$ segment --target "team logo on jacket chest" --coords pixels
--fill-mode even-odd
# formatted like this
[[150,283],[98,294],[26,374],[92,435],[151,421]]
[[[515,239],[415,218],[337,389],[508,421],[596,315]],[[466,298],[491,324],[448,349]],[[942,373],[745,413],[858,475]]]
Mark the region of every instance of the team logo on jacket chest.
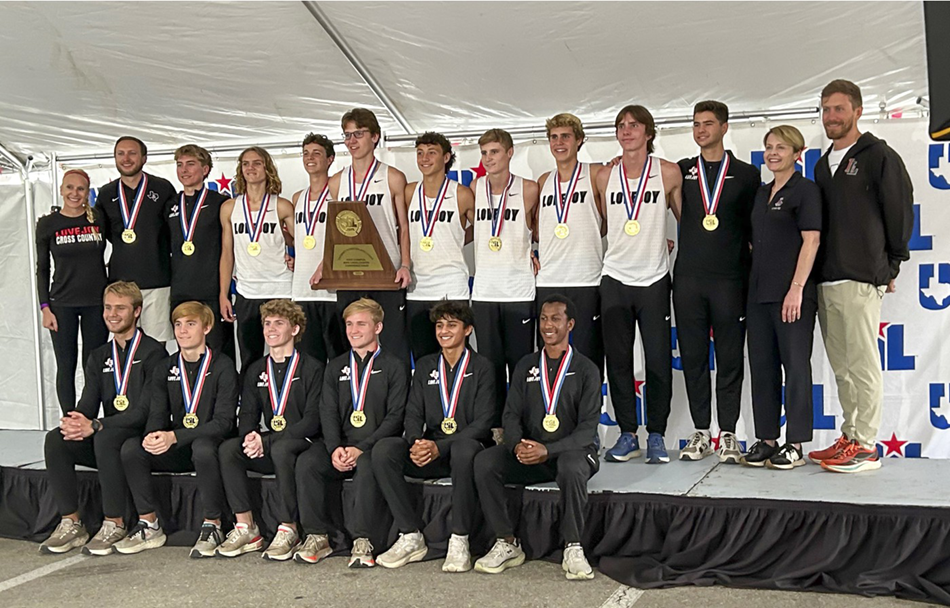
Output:
[[527,377],[526,382],[540,382],[540,369],[536,366],[530,369]]
[[170,368],[167,378],[167,381],[180,381],[180,375],[181,373],[179,368],[177,365]]
[[351,371],[349,365],[342,367],[340,374],[339,381],[349,381],[351,378]]
[[103,373],[108,372],[112,372],[114,369],[114,363],[111,357],[110,357],[105,360],[104,364]]
[[266,371],[262,371],[258,377],[259,381],[257,383],[257,388],[262,388],[267,386],[268,376]]
[[429,378],[427,382],[428,385],[438,385],[439,375],[439,371],[434,369],[429,375]]

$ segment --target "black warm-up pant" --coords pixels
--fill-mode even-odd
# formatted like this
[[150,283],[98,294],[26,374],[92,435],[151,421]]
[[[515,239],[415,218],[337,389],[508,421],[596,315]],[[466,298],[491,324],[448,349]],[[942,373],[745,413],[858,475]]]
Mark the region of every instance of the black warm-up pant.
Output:
[[534,301],[524,302],[472,302],[472,308],[475,321],[475,329],[477,352],[491,361],[495,369],[495,408],[496,414],[492,426],[500,426],[502,413],[507,394],[508,374],[513,371],[520,359],[535,351],[536,313]]
[[[440,352],[440,346],[435,333],[435,323],[431,321],[429,316],[431,309],[440,301],[419,301],[407,300],[406,308],[409,331],[409,336],[413,360],[417,362],[424,356]],[[466,301],[454,300],[454,302],[468,305]]]
[[691,415],[696,429],[709,429],[711,424],[711,382],[709,364],[710,328],[713,332],[715,347],[716,393],[718,424],[721,431],[735,433],[740,410],[741,394],[744,370],[745,315],[746,287],[742,280],[677,277],[673,287],[673,300],[676,316],[677,334]]
[[608,382],[611,399],[621,432],[636,433],[638,426],[634,372],[634,348],[636,331],[639,326],[644,351],[646,376],[645,393],[645,413],[647,430],[651,433],[665,434],[671,407],[672,391],[672,362],[670,308],[670,279],[668,275],[646,287],[627,286],[608,276],[603,277],[601,285],[601,307],[604,325],[609,328],[610,339],[605,341]]
[[217,299],[199,300],[177,298],[171,300],[169,313],[173,313],[177,306],[188,301],[197,301],[208,306],[213,311],[214,325],[206,337],[206,344],[215,352],[221,352],[236,362],[234,327],[234,323],[222,321],[220,309],[220,303]]
[[[603,383],[604,367],[604,342],[602,330],[601,305],[601,296],[598,286],[588,287],[536,287],[536,313],[539,320],[542,304],[547,297],[554,294],[559,294],[567,297],[575,304],[576,312],[575,325],[570,338],[572,346],[594,362],[598,370],[598,376]],[[539,336],[538,345],[543,343]],[[540,321],[538,325],[540,331]]]
[[219,448],[219,457],[222,477],[228,502],[234,514],[252,511],[252,502],[247,474],[249,470],[266,475],[275,474],[278,488],[278,502],[276,514],[281,523],[295,523],[298,519],[295,468],[299,455],[313,445],[306,439],[298,439],[287,437],[265,442],[265,451],[263,457],[252,459],[246,456],[243,449],[243,436],[224,441]]
[[341,333],[341,325],[339,319],[339,313],[336,301],[297,301],[303,310],[306,318],[306,327],[301,340],[297,345],[298,349],[325,363],[346,351],[346,342],[345,335]]
[[57,366],[56,381],[56,390],[61,409],[64,415],[76,407],[76,374],[78,350],[78,339],[81,328],[82,340],[82,365],[85,365],[92,350],[106,343],[109,337],[109,332],[104,322],[102,306],[77,307],[50,305],[50,310],[57,320],[58,331],[50,333]]
[[478,505],[474,474],[474,460],[476,455],[484,449],[484,445],[473,439],[458,439],[452,442],[449,453],[422,467],[416,466],[409,457],[410,445],[404,438],[391,437],[380,440],[373,449],[373,469],[380,491],[388,504],[399,532],[408,533],[422,530],[424,526],[420,506],[413,504],[410,486],[405,477],[420,479],[433,479],[452,477],[452,533],[463,536],[472,533]]
[[143,448],[141,439],[134,437],[125,441],[121,453],[123,465],[138,515],[158,512],[158,506],[152,472],[181,473],[195,471],[198,483],[198,493],[204,518],[208,520],[216,520],[221,518],[224,502],[224,493],[219,466],[218,451],[221,439],[199,438],[183,448],[173,444],[164,454],[152,455]]
[[323,442],[317,441],[299,458],[296,475],[299,490],[300,522],[306,534],[329,534],[340,522],[331,522],[331,504],[341,506],[344,479],[352,479],[355,498],[352,512],[347,516],[346,527],[354,538],[371,538],[373,520],[385,506],[373,473],[373,449],[360,454],[354,471],[342,472],[333,467],[330,454]]
[[805,298],[802,303],[801,318],[793,323],[784,323],[781,318],[782,303],[749,303],[747,307],[748,321],[748,340],[755,432],[758,439],[778,439],[780,435],[780,421],[782,409],[783,366],[785,387],[786,443],[804,443],[812,440],[813,426],[812,379],[811,360],[817,305],[816,301]]
[[122,445],[130,438],[141,439],[140,429],[106,428],[82,441],[69,441],[64,439],[58,427],[47,433],[45,443],[45,458],[47,470],[59,513],[64,516],[78,511],[78,490],[76,465],[97,468],[102,497],[104,516],[108,518],[123,518],[127,512],[129,492],[121,458]]
[[543,463],[535,465],[524,465],[517,460],[510,446],[500,445],[485,449],[476,456],[474,470],[477,489],[483,513],[496,538],[502,538],[515,535],[515,529],[508,512],[505,494],[505,483],[523,485],[556,481],[560,492],[561,515],[560,528],[563,543],[579,543],[584,526],[586,505],[588,498],[587,481],[599,470],[599,461],[593,453],[583,450],[572,450],[561,453]]
[[234,314],[237,318],[237,342],[240,355],[240,364],[241,376],[243,380],[243,372],[254,362],[263,357],[265,345],[262,320],[259,307],[270,299],[248,299],[236,293],[233,305]]
[[398,356],[408,368],[410,364],[410,347],[407,329],[406,298],[406,289],[402,289],[394,291],[355,291],[337,290],[337,304],[342,335],[345,339],[345,322],[342,316],[344,310],[351,303],[362,297],[370,298],[380,304],[384,312],[383,329],[380,335],[380,343],[381,347]]

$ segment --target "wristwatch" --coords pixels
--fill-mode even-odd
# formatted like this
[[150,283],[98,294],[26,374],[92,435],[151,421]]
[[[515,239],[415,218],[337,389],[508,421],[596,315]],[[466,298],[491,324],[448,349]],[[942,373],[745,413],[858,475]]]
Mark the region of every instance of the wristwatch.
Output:
[[98,433],[102,428],[102,424],[98,419],[94,419],[91,421],[92,431],[93,429],[93,434]]

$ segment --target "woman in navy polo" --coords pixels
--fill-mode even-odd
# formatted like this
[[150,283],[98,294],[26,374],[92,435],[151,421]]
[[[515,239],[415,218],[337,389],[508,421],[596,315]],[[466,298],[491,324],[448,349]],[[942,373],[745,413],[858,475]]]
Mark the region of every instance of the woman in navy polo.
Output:
[[[819,187],[796,170],[796,163],[804,147],[804,138],[796,127],[784,125],[772,128],[765,136],[765,162],[775,179],[758,190],[752,213],[753,257],[747,309],[747,324],[756,442],[740,462],[750,466],[788,470],[805,464],[801,444],[812,440],[812,382],[811,359],[817,304],[817,290],[811,274],[819,244],[822,221],[822,203]],[[783,369],[785,381],[786,442],[779,447]]]

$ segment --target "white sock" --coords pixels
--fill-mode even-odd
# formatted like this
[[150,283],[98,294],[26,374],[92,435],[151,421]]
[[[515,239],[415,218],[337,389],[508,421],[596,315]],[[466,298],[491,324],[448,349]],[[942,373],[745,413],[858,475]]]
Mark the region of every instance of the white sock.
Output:
[[150,522],[146,520],[140,520],[141,522],[146,523],[149,528],[153,530],[155,530],[159,529],[159,524],[157,518],[154,522]]
[[711,434],[709,429],[697,429],[697,431],[702,433],[707,439],[711,439]]

